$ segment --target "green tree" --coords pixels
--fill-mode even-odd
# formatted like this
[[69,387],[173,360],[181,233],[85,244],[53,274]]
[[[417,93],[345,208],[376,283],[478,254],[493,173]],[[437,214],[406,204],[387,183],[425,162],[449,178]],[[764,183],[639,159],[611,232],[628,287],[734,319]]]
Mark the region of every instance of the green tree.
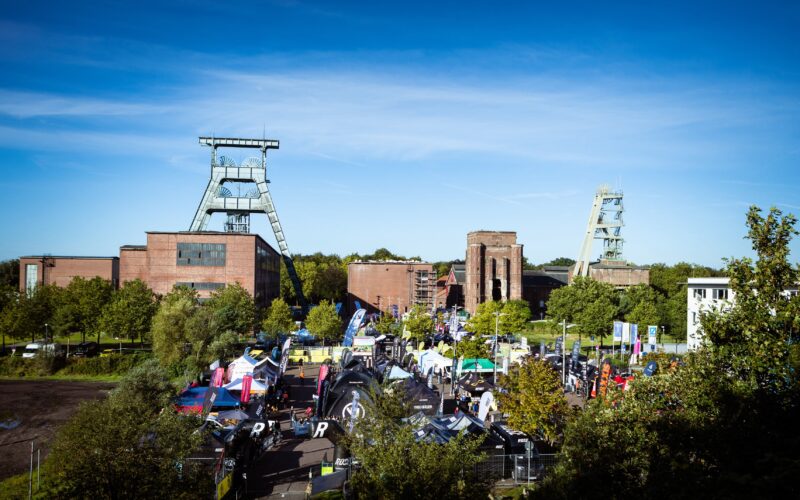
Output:
[[217,334],[226,331],[232,331],[238,334],[252,334],[255,323],[255,307],[253,298],[248,291],[238,283],[233,283],[213,292],[209,300],[204,303],[204,307],[208,308],[213,313]]
[[10,338],[19,340],[29,338],[33,341],[36,336],[44,337],[46,330],[45,324],[49,324],[49,333],[53,334],[54,314],[58,302],[61,290],[54,285],[39,286],[30,296],[11,289],[5,289],[4,296],[6,303],[0,313],[0,327],[3,333]]
[[87,403],[81,406],[75,416],[60,429],[44,466],[45,496],[56,498],[196,498],[207,494],[213,485],[207,472],[188,459],[201,443],[202,435],[194,432],[202,422],[197,418],[178,415],[168,406],[169,398],[174,392],[166,372],[155,364],[146,363],[130,372],[108,399]]
[[458,356],[460,358],[469,359],[490,358],[491,354],[489,346],[485,339],[475,335],[474,337],[458,342],[453,354]]
[[652,286],[641,284],[628,288],[623,294],[620,307],[621,312],[624,316],[626,321],[637,324],[639,332],[647,332],[647,326],[652,325],[664,325],[664,299]]
[[548,262],[542,264],[542,267],[547,266],[565,266],[569,267],[574,265],[576,262],[574,259],[566,257],[560,257],[552,260]]
[[375,325],[377,331],[382,334],[390,334],[396,329],[397,323],[394,317],[391,313],[387,311],[382,313],[378,321]]
[[434,322],[430,315],[426,312],[424,307],[420,305],[414,305],[404,321],[404,329],[407,333],[407,337],[416,341],[421,341],[430,336],[434,328]]
[[488,301],[478,305],[475,314],[470,317],[465,326],[467,330],[479,336],[488,335],[494,335],[497,326],[498,333],[502,333],[500,329],[500,320],[503,306],[502,302],[496,301]]
[[164,297],[153,319],[152,332],[153,351],[163,367],[171,367],[183,361],[189,353],[185,347],[190,340],[187,334],[187,325],[192,317],[198,305],[196,292],[183,287],[177,287]]
[[88,279],[76,276],[61,293],[56,308],[53,319],[57,332],[63,335],[79,332],[83,333],[83,342],[87,334],[96,334],[99,338],[101,333],[100,322],[104,308],[111,300],[113,292],[113,287],[110,282],[99,277]]
[[[395,390],[377,397],[377,401],[357,424],[357,430],[349,438],[347,444],[359,465],[352,478],[352,487],[357,498],[383,498],[388,499],[433,498],[449,499],[485,497],[488,492],[488,481],[476,474],[475,465],[486,457],[479,450],[483,439],[462,433],[444,444],[416,440],[411,426],[402,422],[397,415],[403,406],[401,391]],[[390,398],[393,402],[381,402],[385,398]]]
[[476,312],[468,321],[466,326],[469,331],[479,335],[495,335],[495,330],[501,335],[516,333],[524,329],[531,316],[530,310],[527,302],[519,300],[504,302],[488,301],[478,305]]
[[100,330],[112,335],[132,339],[140,338],[140,342],[144,343],[145,337],[149,337],[152,324],[152,319],[158,308],[157,296],[142,280],[138,279],[124,283],[120,289],[113,293],[112,299],[103,310],[99,323]]
[[548,316],[556,322],[576,323],[578,332],[584,335],[594,335],[603,338],[611,332],[613,321],[618,313],[618,295],[612,285],[585,277],[575,277],[571,285],[556,289],[551,293],[547,306]]
[[266,316],[262,322],[262,328],[266,334],[273,338],[277,338],[277,336],[292,331],[294,322],[291,310],[287,303],[280,297],[273,300],[268,309]]
[[231,359],[237,354],[241,352],[238,335],[235,332],[229,331],[223,333],[211,342],[208,349],[211,359],[218,359],[222,360]]
[[[581,414],[567,424],[560,465],[536,492],[541,498],[594,496],[600,482],[618,497],[637,498],[654,496],[736,498],[794,496],[794,483],[786,480],[800,473],[796,452],[800,439],[793,427],[800,415],[800,383],[791,340],[796,333],[798,299],[783,293],[800,279],[800,270],[788,263],[789,242],[795,234],[796,219],[773,208],[766,217],[755,206],[747,213],[748,236],[758,257],[755,263],[748,259],[731,259],[727,265],[736,304],[728,311],[701,314],[702,328],[710,343],[685,357],[685,366],[660,371],[653,376],[637,378],[626,392],[611,391],[606,400],[591,402]],[[611,462],[625,467],[608,467]]]
[[521,365],[514,365],[507,376],[500,376],[499,385],[505,390],[498,393],[498,402],[503,412],[509,415],[508,422],[512,427],[533,436],[539,436],[552,443],[558,440],[567,419],[569,409],[559,376],[548,363],[542,360],[529,359]]
[[20,277],[19,272],[19,259],[11,259],[0,262],[0,286],[6,285],[19,290],[19,281]]
[[687,332],[686,328],[687,308],[686,296],[687,292],[687,278],[692,277],[719,277],[725,275],[725,271],[703,266],[681,262],[670,267],[665,264],[654,264],[650,266],[650,284],[663,298],[663,321],[666,327],[666,332],[680,339],[685,339]]
[[308,315],[305,322],[310,333],[323,340],[323,344],[326,341],[335,341],[341,336],[343,327],[341,319],[337,313],[334,305],[324,299],[320,304],[309,311]]

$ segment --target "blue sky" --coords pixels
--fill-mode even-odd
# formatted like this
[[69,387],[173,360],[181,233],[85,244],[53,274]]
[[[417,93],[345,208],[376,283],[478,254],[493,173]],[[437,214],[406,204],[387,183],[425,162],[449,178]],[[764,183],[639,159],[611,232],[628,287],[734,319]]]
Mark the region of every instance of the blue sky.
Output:
[[[279,138],[282,148],[269,154],[271,189],[292,252],[367,253],[379,247],[432,260],[463,258],[468,230],[515,230],[531,262],[577,255],[596,186],[607,183],[625,191],[625,257],[637,263],[690,261],[720,267],[722,257],[749,255],[743,216],[750,203],[800,214],[800,7],[790,2],[671,2],[659,8],[632,3],[557,2],[217,2],[196,1],[150,2],[0,2],[0,157],[6,236],[0,242],[0,260],[25,254],[116,255],[121,244],[144,244],[146,230],[187,230],[207,181],[209,150],[196,144],[199,135]],[[275,244],[264,217],[254,217],[254,229]],[[211,229],[221,229],[223,215],[213,217]],[[792,257],[797,262],[800,246],[795,241]]]

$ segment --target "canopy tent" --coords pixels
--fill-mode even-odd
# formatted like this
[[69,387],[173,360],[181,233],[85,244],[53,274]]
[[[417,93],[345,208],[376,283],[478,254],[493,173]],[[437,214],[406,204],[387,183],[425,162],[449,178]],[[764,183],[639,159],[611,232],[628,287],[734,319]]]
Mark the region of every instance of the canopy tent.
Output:
[[256,359],[249,355],[249,349],[241,356],[233,361],[228,365],[227,376],[227,380],[232,380],[241,379],[246,375],[254,375],[254,368],[259,363]]
[[316,337],[310,332],[307,329],[303,328],[294,333],[296,336],[298,341],[303,344],[308,343],[313,343]]
[[495,369],[495,364],[491,360],[483,358],[469,358],[460,360],[459,373],[468,372],[475,372],[480,373],[491,372]]
[[419,365],[421,373],[426,376],[432,369],[434,374],[443,373],[448,369],[451,368],[453,363],[452,359],[445,357],[432,349],[422,352],[419,356]]
[[457,385],[460,389],[468,392],[473,395],[481,394],[481,393],[492,390],[494,387],[491,383],[483,379],[475,372],[469,372],[459,378]]
[[[257,380],[253,379],[251,383],[250,394],[265,394],[267,390],[268,386],[264,382]],[[242,389],[243,379],[240,378],[235,380],[224,386],[224,388],[230,391],[241,391]]]
[[279,378],[280,364],[270,357],[267,357],[256,364],[253,369],[253,377],[265,380],[267,384],[273,385],[277,383],[277,379]]
[[206,406],[210,409],[231,408],[235,408],[239,406],[239,400],[232,395],[226,388],[193,387],[186,390],[181,393],[176,400],[175,404],[178,410],[183,413],[203,413]]
[[388,373],[385,377],[389,380],[394,380],[410,378],[412,377],[411,373],[396,365],[392,365]]

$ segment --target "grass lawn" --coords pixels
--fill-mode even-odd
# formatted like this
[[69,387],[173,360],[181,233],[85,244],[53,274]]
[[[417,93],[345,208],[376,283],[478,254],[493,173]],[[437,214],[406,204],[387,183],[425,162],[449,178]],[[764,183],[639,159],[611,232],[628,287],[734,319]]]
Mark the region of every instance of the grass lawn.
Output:
[[[526,329],[518,334],[527,337],[529,345],[534,346],[539,345],[543,340],[545,344],[554,344],[556,338],[561,337],[563,333],[563,328],[561,324],[555,324],[547,320],[543,321],[529,322]],[[600,343],[600,338],[596,337],[593,342],[586,334],[582,336],[576,333],[571,333],[571,329],[567,329],[567,347],[571,349],[572,343],[576,340],[581,340],[582,350],[584,350],[588,347]],[[661,339],[662,343],[675,343],[676,339],[674,337],[664,334]],[[610,333],[602,341],[603,347],[611,347],[612,337]],[[685,342],[684,338],[676,342]]]

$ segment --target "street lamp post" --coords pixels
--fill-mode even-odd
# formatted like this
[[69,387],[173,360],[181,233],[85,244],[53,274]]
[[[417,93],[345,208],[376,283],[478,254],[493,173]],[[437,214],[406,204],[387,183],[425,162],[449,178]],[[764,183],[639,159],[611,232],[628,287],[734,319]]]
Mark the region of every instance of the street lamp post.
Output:
[[48,325],[49,327],[48,323],[45,323],[45,331],[46,329],[45,336],[45,342],[48,342],[49,336]]

